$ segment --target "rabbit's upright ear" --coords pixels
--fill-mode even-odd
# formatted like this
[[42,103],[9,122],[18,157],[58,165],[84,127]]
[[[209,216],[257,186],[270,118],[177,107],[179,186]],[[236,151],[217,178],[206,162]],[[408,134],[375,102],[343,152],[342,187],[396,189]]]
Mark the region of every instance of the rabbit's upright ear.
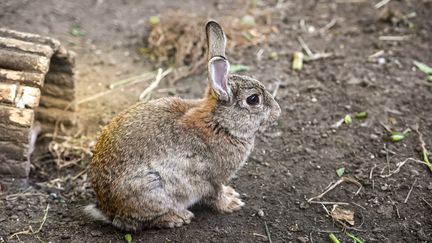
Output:
[[209,80],[210,85],[213,90],[218,98],[220,100],[228,102],[231,98],[231,92],[230,88],[228,84],[228,78],[229,62],[224,58],[220,56],[216,56],[211,59],[208,64]]
[[216,56],[220,56],[225,57],[226,41],[226,37],[221,27],[217,22],[213,21],[209,21],[206,25],[206,31],[208,50],[208,60]]
[[208,49],[208,71],[209,81],[210,85],[214,92],[220,100],[227,101],[231,100],[231,93],[230,88],[228,84],[228,77],[229,63],[225,56],[226,38],[224,33],[220,25],[213,21],[209,21],[206,26],[206,30]]

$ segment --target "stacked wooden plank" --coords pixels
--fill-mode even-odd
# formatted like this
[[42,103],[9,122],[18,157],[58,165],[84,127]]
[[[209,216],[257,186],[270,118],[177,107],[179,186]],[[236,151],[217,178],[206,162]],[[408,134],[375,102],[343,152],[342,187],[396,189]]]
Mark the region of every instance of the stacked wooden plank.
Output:
[[55,126],[63,125],[70,126],[76,123],[75,107],[73,103],[75,98],[74,63],[73,55],[60,46],[60,42],[54,39],[0,28],[0,177],[9,176],[16,178],[27,178],[30,168],[30,156],[32,152],[38,131],[52,132]]

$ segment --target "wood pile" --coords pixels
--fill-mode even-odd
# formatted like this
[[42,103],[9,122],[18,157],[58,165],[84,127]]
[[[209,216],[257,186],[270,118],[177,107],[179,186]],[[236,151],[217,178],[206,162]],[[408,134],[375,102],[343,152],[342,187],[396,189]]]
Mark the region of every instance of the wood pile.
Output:
[[0,177],[27,178],[30,168],[30,156],[32,152],[39,132],[52,132],[56,126],[75,126],[77,118],[74,112],[76,108],[73,104],[75,97],[74,60],[72,53],[63,48],[57,40],[33,34],[24,33],[0,28]]

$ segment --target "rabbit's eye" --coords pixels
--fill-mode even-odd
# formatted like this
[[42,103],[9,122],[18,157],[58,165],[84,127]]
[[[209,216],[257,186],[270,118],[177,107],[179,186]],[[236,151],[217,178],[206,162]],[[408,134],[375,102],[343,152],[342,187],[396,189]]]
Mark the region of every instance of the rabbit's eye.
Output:
[[254,105],[258,105],[259,103],[259,96],[256,94],[254,94],[248,97],[247,98],[246,100],[247,104],[252,106]]

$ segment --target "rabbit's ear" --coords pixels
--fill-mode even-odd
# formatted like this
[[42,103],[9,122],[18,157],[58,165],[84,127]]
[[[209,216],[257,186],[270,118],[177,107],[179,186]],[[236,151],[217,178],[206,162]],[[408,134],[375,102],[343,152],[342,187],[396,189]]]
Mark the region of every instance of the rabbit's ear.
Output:
[[226,39],[225,34],[222,29],[220,25],[216,22],[214,21],[209,21],[206,25],[206,31],[208,50],[208,60],[209,60],[216,56],[221,56],[225,58]]
[[228,84],[228,72],[230,64],[226,59],[220,56],[215,57],[211,58],[208,64],[209,80],[210,85],[213,90],[217,96],[219,100],[227,101],[228,102],[231,98],[231,92],[230,88]]

